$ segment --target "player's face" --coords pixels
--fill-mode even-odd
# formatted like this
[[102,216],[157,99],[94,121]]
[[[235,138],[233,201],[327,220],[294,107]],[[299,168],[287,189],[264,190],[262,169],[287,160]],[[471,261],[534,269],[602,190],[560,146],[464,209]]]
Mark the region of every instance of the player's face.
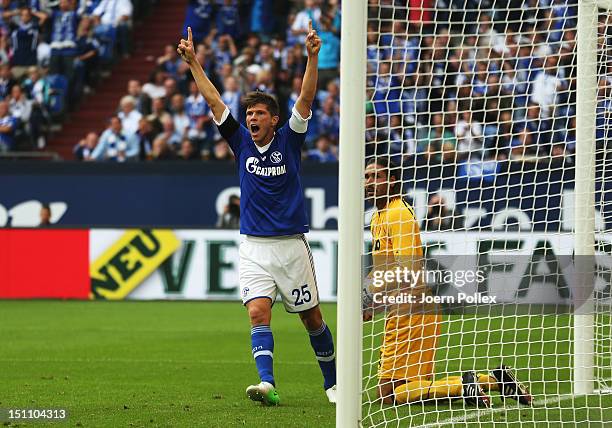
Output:
[[376,164],[369,164],[365,170],[365,195],[367,200],[381,198],[387,196],[391,184],[387,176],[387,168]]
[[266,105],[262,104],[255,104],[247,109],[246,114],[246,123],[249,131],[254,142],[258,143],[265,142],[269,142],[274,132],[274,128],[279,120],[278,116],[273,116],[268,110]]

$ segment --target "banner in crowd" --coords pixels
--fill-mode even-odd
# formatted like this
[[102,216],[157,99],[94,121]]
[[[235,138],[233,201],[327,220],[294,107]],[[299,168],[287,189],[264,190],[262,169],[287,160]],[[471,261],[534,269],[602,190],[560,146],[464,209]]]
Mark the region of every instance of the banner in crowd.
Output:
[[[41,298],[165,300],[239,300],[238,251],[242,237],[237,231],[186,229],[171,229],[15,230],[0,230],[0,298]],[[470,267],[483,272],[483,281],[478,284],[478,293],[497,293],[496,287],[503,283],[506,295],[519,296],[521,301],[529,302],[548,293],[564,299],[564,292],[550,276],[565,274],[565,261],[573,252],[574,237],[570,234],[470,232],[423,232],[422,239],[427,255],[442,260],[459,256],[464,257]],[[336,301],[338,240],[337,231],[312,231],[308,236],[316,269],[320,300],[326,302]],[[612,236],[597,235],[598,258],[595,291],[609,298],[612,267]],[[370,263],[365,259],[366,272]],[[453,293],[452,287],[443,293]],[[526,276],[533,279],[525,283]],[[62,251],[57,250],[61,242]]]
[[[225,209],[231,195],[240,195],[235,165],[190,163],[186,164],[69,164],[53,165],[55,164],[19,168],[7,166],[0,171],[0,179],[11,184],[0,188],[0,227],[33,227],[39,224],[42,204],[50,205],[51,223],[65,227],[120,227],[212,228]],[[492,181],[484,181],[476,177],[458,177],[455,169],[422,167],[406,168],[404,173],[406,197],[412,202],[419,221],[423,222],[427,215],[428,199],[438,193],[444,200],[448,214],[460,219],[463,226],[469,228],[505,230],[509,227],[514,229],[548,231],[571,230],[574,222],[573,170],[552,169],[538,170],[509,169],[501,173]],[[304,165],[302,177],[307,212],[312,230],[336,230],[338,215],[338,191],[337,166],[332,164],[312,165]],[[598,230],[612,229],[612,181],[597,180],[596,219]]]

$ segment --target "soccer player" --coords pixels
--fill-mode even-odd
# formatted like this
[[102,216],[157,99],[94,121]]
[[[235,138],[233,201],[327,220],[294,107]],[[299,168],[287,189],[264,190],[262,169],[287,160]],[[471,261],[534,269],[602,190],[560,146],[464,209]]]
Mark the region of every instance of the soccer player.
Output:
[[[490,407],[490,399],[484,391],[499,391],[502,396],[512,398],[526,405],[531,404],[532,398],[527,388],[518,381],[512,369],[503,365],[487,374],[479,374],[470,370],[461,375],[434,380],[435,353],[441,326],[441,316],[433,310],[387,307],[384,337],[380,354],[378,396],[386,404],[399,404],[432,399],[461,397],[469,404],[481,407]],[[418,223],[412,208],[401,196],[400,168],[396,166],[386,157],[376,157],[368,162],[365,171],[365,183],[366,197],[378,208],[371,220],[374,268],[387,268],[392,265],[418,267],[423,255]],[[364,320],[372,319],[372,309],[366,297]],[[401,285],[395,284],[389,292],[401,291]],[[420,293],[424,290],[424,284],[415,284]]]
[[240,228],[244,238],[239,251],[240,259],[239,276],[242,299],[250,317],[252,352],[261,382],[246,389],[247,396],[266,405],[275,405],[279,403],[273,372],[273,357],[274,343],[271,327],[271,308],[279,293],[287,312],[298,313],[309,334],[310,340],[324,378],[324,388],[329,401],[336,403],[336,377],[334,344],[331,332],[323,320],[319,305],[317,285],[312,255],[304,233],[308,232],[308,223],[299,173],[302,147],[311,115],[311,106],[316,94],[318,57],[321,41],[314,30],[310,29],[305,42],[308,58],[301,91],[288,122],[277,129],[279,118],[279,107],[275,98],[262,92],[251,92],[242,100],[246,111],[246,127],[237,122],[196,59],[191,31],[188,27],[188,39],[180,42],[178,52],[188,64],[200,91],[210,107],[221,135],[228,141],[238,164],[241,192]]

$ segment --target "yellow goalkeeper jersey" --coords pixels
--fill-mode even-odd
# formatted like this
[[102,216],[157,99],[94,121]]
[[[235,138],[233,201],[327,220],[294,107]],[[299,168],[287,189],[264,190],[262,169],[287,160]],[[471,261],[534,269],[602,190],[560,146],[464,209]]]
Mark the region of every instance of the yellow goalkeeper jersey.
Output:
[[412,207],[400,196],[391,199],[383,209],[377,211],[373,216],[371,220],[371,228],[373,243],[373,256],[422,256],[423,254],[418,223]]
[[[380,351],[378,378],[385,379],[414,381],[432,379],[434,371],[435,353],[440,332],[440,316],[436,314],[408,313],[400,311],[387,312],[383,342]],[[423,253],[419,226],[413,209],[402,197],[395,197],[390,200],[385,207],[374,214],[371,221],[374,265],[380,268],[383,263],[389,268],[389,261],[399,264],[412,263],[414,257],[421,258]]]

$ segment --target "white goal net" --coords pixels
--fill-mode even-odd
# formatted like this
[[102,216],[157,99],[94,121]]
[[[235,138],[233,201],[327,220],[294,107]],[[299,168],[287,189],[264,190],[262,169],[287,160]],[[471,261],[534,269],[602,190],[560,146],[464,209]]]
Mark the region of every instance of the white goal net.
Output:
[[[367,13],[366,166],[366,220],[363,299],[366,315],[363,325],[361,419],[362,426],[516,426],[534,424],[550,426],[612,426],[612,325],[611,321],[612,227],[612,13],[600,8],[589,25],[597,30],[596,80],[579,85],[577,44],[590,37],[578,29],[578,0],[369,0]],[[592,112],[577,109],[577,102],[591,98]],[[594,136],[576,131],[591,119]],[[579,87],[587,89],[577,97]]]

